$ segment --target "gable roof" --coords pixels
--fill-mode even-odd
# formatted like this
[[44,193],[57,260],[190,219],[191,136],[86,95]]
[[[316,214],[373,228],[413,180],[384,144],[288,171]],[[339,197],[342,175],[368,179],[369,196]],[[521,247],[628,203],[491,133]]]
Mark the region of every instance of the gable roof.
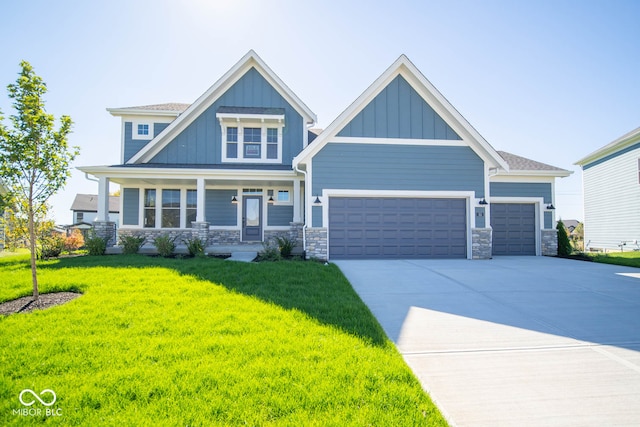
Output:
[[640,127],[639,127],[618,138],[605,146],[591,153],[574,163],[575,165],[585,166],[590,163],[600,160],[608,156],[629,148],[634,145],[640,144]]
[[[75,211],[97,212],[98,208],[98,195],[88,194],[77,194],[71,206],[70,210]],[[109,212],[116,213],[120,211],[120,196],[109,196]]]
[[294,167],[309,160],[325,146],[333,138],[381,92],[387,87],[392,80],[401,75],[409,84],[445,121],[464,141],[468,142],[470,147],[488,163],[492,166],[506,170],[510,169],[507,163],[497,152],[449,102],[417,68],[407,57],[403,54],[377,79],[344,111],[309,145],[293,159]]
[[188,108],[191,104],[179,103],[165,103],[163,104],[157,104],[140,106],[117,108],[107,108],[107,111],[111,113],[113,116],[134,115],[154,115],[173,116],[177,116]]
[[541,175],[556,176],[560,177],[564,176],[568,176],[573,172],[567,170],[536,161],[510,153],[503,151],[498,151],[498,154],[506,161],[509,166],[509,174]]
[[126,163],[140,163],[148,160],[161,151],[176,136],[197,118],[249,70],[253,68],[273,86],[278,93],[302,116],[306,123],[311,124],[316,123],[317,117],[284,83],[264,62],[252,49],[251,50],[192,104],[175,120],[131,158]]

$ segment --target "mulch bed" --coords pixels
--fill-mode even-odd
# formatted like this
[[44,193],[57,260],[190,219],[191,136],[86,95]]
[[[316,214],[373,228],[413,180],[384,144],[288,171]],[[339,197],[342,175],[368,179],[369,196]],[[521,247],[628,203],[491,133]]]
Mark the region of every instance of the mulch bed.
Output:
[[63,304],[76,298],[82,295],[82,294],[71,292],[57,292],[55,293],[41,294],[37,301],[33,301],[33,296],[22,297],[11,301],[0,303],[0,315],[8,315],[18,313],[30,312],[34,310],[40,310]]

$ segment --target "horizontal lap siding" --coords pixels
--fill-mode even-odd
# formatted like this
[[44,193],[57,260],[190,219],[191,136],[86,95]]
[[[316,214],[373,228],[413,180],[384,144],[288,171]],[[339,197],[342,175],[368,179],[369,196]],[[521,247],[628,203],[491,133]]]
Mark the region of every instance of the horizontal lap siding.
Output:
[[138,225],[139,223],[140,197],[139,199],[140,191],[138,188],[122,188],[123,206],[123,225]]
[[468,147],[359,144],[345,144],[329,143],[313,158],[313,194],[322,194],[322,189],[399,190],[442,191],[475,191],[477,197],[484,197],[484,171],[483,161]]
[[543,198],[545,203],[552,203],[552,187],[551,183],[532,183],[510,182],[492,182],[490,185],[490,197],[536,197]]
[[293,206],[286,206],[268,205],[267,224],[269,226],[289,226],[293,219]]
[[[609,158],[604,162],[596,162],[594,166],[585,167],[583,174],[584,191],[585,227],[585,244],[595,248],[620,249],[618,245],[623,241],[630,242],[634,240],[640,241],[640,182],[639,171],[640,147]],[[627,243],[625,250],[637,247],[631,243]]]
[[237,204],[231,204],[231,198],[237,194],[237,190],[206,190],[205,197],[205,207],[206,221],[210,223],[211,226],[237,226]]
[[150,163],[209,164],[221,164],[221,128],[216,116],[217,109],[221,106],[234,107],[252,107],[285,108],[285,126],[283,130],[283,164],[291,164],[293,159],[303,148],[303,118],[253,67],[242,77],[193,122],[151,160]]

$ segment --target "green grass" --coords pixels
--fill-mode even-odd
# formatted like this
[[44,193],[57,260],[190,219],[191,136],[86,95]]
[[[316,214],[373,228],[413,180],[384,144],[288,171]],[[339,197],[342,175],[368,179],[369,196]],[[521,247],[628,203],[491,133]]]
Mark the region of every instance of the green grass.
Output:
[[[41,291],[76,290],[85,294],[64,305],[43,311],[0,317],[0,426],[47,423],[59,425],[259,425],[324,426],[367,425],[386,426],[447,425],[376,321],[335,266],[309,262],[288,262],[249,264],[210,259],[166,259],[132,256],[78,257],[39,263]],[[29,294],[31,287],[27,256],[0,258],[0,302]],[[17,416],[11,411],[22,408],[17,395],[26,388],[39,392],[47,388],[55,391],[61,416]],[[32,408],[45,408],[38,401]]]
[[640,268],[640,251],[632,251],[628,252],[615,252],[604,254],[596,254],[588,253],[589,256],[596,262],[619,265]]

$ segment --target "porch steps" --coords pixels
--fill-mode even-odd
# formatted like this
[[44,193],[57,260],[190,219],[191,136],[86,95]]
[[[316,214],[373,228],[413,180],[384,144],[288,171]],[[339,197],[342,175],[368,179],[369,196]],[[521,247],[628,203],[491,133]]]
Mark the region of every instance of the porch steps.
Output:
[[232,252],[230,257],[225,260],[227,261],[251,262],[257,257],[258,253],[259,252]]

